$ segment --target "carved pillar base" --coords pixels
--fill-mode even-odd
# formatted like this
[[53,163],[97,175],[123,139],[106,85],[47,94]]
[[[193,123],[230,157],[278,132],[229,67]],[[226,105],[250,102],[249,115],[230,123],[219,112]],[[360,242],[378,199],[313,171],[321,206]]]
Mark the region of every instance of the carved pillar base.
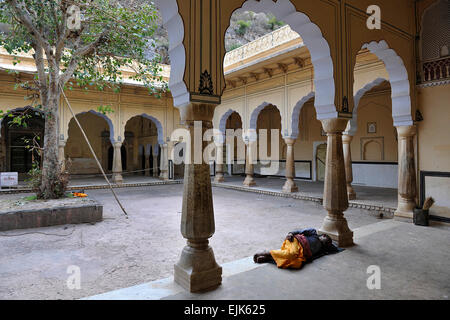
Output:
[[224,176],[222,172],[218,173],[220,172],[216,172],[216,177],[215,175],[214,182],[217,183],[223,183],[225,181]]
[[329,211],[327,216],[324,220],[322,225],[318,233],[321,234],[326,234],[330,236],[333,240],[337,242],[340,247],[346,247],[354,245],[353,238],[353,232],[349,229],[347,221],[342,213],[334,214]]
[[222,279],[222,268],[216,263],[213,251],[206,241],[199,243],[193,243],[192,241],[188,241],[189,245],[185,246],[181,254],[180,260],[174,267],[174,276],[177,283],[190,292],[202,292],[212,290],[220,286]]
[[254,179],[252,175],[247,175],[243,183],[244,186],[251,187],[256,186],[256,181],[255,183]]
[[296,184],[293,179],[287,179],[282,189],[282,192],[287,193],[291,193],[298,192],[299,190],[298,186]]
[[399,194],[398,199],[398,206],[395,212],[394,213],[394,219],[396,220],[408,222],[412,222],[413,220],[413,209],[414,209],[416,205],[415,201],[407,199],[402,198]]

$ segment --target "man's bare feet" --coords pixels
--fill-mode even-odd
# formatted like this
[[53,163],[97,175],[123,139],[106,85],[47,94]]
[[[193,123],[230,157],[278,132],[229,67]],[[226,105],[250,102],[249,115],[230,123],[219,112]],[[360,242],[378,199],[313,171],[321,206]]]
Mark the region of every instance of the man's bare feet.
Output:
[[264,263],[272,261],[272,258],[270,252],[269,252],[265,251],[267,252],[258,253],[254,255],[253,259],[255,263]]

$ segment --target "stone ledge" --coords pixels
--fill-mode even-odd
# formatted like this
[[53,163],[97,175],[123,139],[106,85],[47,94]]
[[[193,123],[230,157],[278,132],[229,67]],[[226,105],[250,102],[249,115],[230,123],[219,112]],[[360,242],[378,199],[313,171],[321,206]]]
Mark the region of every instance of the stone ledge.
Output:
[[[29,205],[28,209],[26,204],[16,209],[11,209],[0,211],[0,231],[5,231],[17,229],[35,228],[59,225],[70,224],[93,223],[102,221],[103,210],[103,206],[94,200],[89,200],[79,201],[79,204],[71,203],[64,206],[64,203],[58,204],[58,200],[53,200],[51,201],[46,201],[45,204],[51,206],[48,208],[35,208]],[[48,204],[53,201],[55,203]]]
[[[140,187],[162,185],[182,184],[184,180],[169,180],[167,181],[159,181],[139,183],[135,183],[111,184],[113,188],[119,188]],[[99,185],[82,185],[68,186],[67,191],[87,190],[105,189],[109,189],[109,186],[106,184]],[[8,194],[29,193],[33,191],[29,188],[19,188],[15,189],[6,189],[0,190],[0,194]]]
[[[260,189],[241,186],[227,185],[227,184],[211,182],[213,187],[218,187],[222,188],[235,190],[262,194],[279,197],[290,198],[315,202],[319,204],[323,204],[323,198],[314,196],[307,195],[299,193],[287,193],[265,190]],[[349,200],[349,207],[361,209],[374,212],[383,213],[386,218],[392,218],[396,209],[367,203]]]

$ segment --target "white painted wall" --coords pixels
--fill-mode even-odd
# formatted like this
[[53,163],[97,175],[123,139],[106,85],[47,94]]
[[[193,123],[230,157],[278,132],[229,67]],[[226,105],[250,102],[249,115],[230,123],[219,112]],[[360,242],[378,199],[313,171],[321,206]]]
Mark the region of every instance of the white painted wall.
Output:
[[359,185],[379,187],[392,188],[398,188],[398,165],[394,164],[369,164],[353,163],[352,167],[353,171],[353,185]]

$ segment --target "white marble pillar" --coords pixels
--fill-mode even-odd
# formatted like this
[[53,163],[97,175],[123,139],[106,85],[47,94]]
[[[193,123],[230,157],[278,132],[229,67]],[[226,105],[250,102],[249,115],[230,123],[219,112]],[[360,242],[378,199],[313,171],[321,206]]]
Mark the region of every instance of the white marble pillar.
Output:
[[61,172],[64,172],[65,170],[65,151],[66,141],[64,140],[59,140],[58,149],[58,158],[61,165]]
[[168,172],[168,145],[166,144],[162,144],[161,147],[161,159],[160,168],[161,172],[159,178],[162,180],[167,180],[169,179]]
[[412,126],[401,126],[397,127],[398,139],[398,207],[394,214],[394,217],[399,220],[413,221],[413,210],[416,205],[416,175],[414,149],[414,137],[416,133],[416,128],[413,124]]
[[289,138],[284,138],[285,142],[287,146],[286,157],[286,170],[285,168],[286,181],[282,189],[283,193],[289,193],[298,192],[298,187],[293,179],[295,178],[295,168],[294,149],[295,139]]
[[214,182],[216,183],[220,183],[224,182],[224,171],[223,150],[223,144],[224,140],[221,136],[221,138],[218,138],[218,140],[216,143],[216,169]]
[[122,142],[116,142],[112,144],[114,149],[113,158],[113,182],[117,184],[121,184],[123,183],[122,170],[122,165],[121,152]]
[[325,175],[324,187],[323,204],[324,208],[328,211],[328,215],[324,220],[322,226],[318,232],[322,234],[327,234],[342,247],[353,245],[353,233],[349,228],[343,212],[348,208],[348,197],[347,193],[345,167],[343,151],[342,134],[346,127],[348,119],[328,119],[326,120],[321,120],[324,131],[327,133],[327,149]]
[[256,186],[256,183],[253,176],[254,174],[254,160],[256,152],[257,142],[255,141],[250,141],[246,143],[246,156],[245,171],[246,177],[243,183],[244,186],[251,187]]
[[353,179],[352,166],[351,143],[353,138],[353,136],[347,134],[343,134],[342,140],[343,142],[343,148],[345,167],[346,176],[346,180],[348,199],[352,200],[356,199],[356,193],[353,188],[352,183]]

